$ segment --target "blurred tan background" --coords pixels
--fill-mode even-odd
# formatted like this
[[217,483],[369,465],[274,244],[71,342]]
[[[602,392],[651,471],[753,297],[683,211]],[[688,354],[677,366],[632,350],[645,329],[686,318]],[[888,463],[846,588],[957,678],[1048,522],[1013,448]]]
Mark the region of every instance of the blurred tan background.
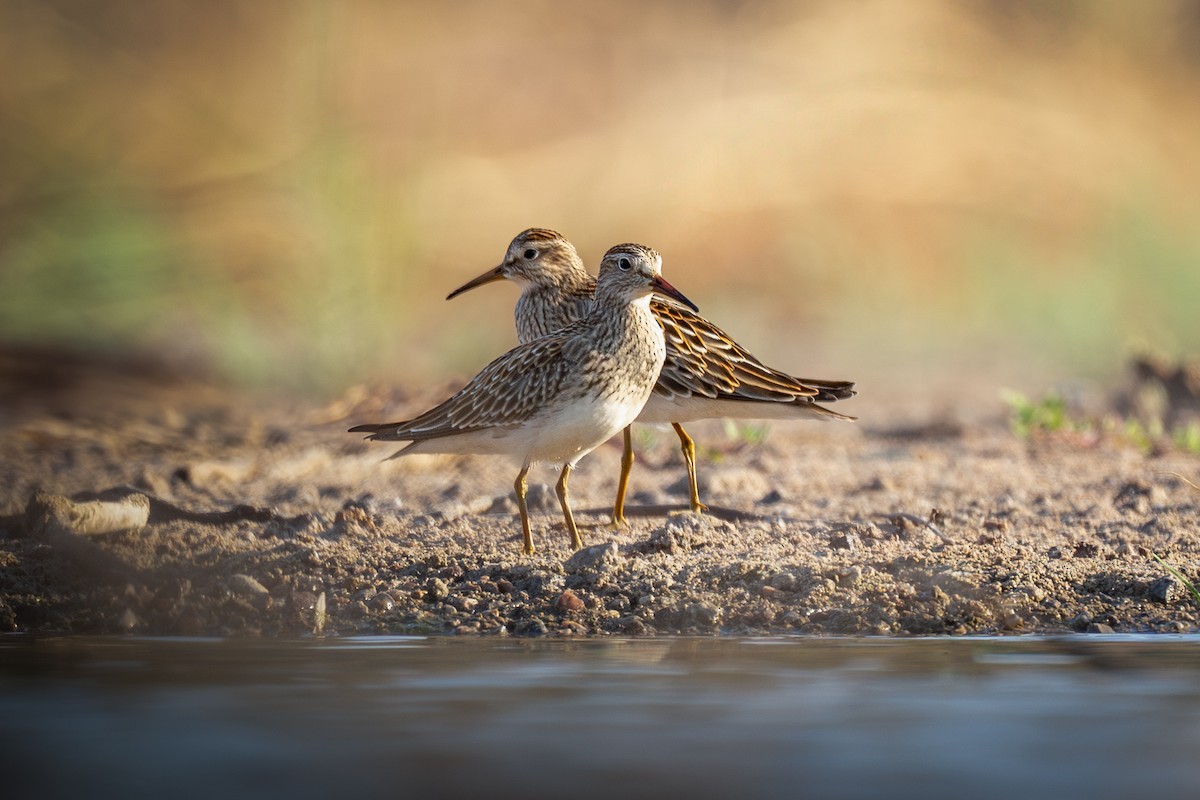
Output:
[[1200,352],[1200,9],[1196,2],[557,2],[86,2],[3,0],[0,17],[0,342],[155,352],[241,384],[334,394],[368,379],[417,386],[467,375],[512,344],[513,286],[487,287],[446,304],[445,293],[499,261],[512,235],[529,226],[554,227],[569,236],[592,267],[610,244],[635,239],[660,249],[668,278],[760,357],[796,374],[879,382],[893,392],[909,380],[971,372],[1010,384],[1031,373],[1113,378],[1131,353],[1146,348],[1174,357]]

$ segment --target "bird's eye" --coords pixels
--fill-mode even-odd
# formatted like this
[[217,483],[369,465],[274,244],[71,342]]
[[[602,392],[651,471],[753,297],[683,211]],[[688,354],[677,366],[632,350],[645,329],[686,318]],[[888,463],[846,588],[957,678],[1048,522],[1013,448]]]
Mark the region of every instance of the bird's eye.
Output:
[[524,251],[523,255],[526,260],[532,260],[537,257],[538,253],[536,249],[530,248]]
[[632,264],[629,258],[623,257],[619,259],[618,264],[619,268],[626,271],[631,269]]

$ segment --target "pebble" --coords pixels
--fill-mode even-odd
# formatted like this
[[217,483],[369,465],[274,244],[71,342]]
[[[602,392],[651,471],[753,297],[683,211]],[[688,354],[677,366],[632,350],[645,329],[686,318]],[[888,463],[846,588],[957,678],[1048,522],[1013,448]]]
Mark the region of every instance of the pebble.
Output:
[[797,582],[796,577],[792,572],[781,572],[772,575],[768,582],[769,587],[776,590],[791,592],[795,591]]
[[585,608],[585,604],[572,589],[566,589],[558,598],[555,605],[559,613],[567,614],[580,612]]
[[857,534],[844,532],[838,532],[833,535],[830,540],[831,549],[853,551],[859,549],[861,542]]
[[1042,602],[1046,597],[1045,591],[1040,587],[1036,585],[1026,585],[1018,590],[1025,594],[1034,602]]
[[389,593],[385,592],[379,592],[371,597],[367,603],[368,607],[375,612],[384,612],[392,610],[395,606],[395,601]]
[[458,611],[465,613],[469,613],[475,609],[479,602],[474,598],[458,595],[451,595],[446,599],[446,603]]
[[541,636],[546,635],[548,631],[547,627],[543,621],[535,617],[517,622],[514,631],[517,635],[532,636]]
[[1148,596],[1157,603],[1170,604],[1176,601],[1182,593],[1182,588],[1179,582],[1171,576],[1163,576],[1152,582],[1148,588]]
[[717,625],[721,616],[720,609],[708,603],[698,602],[690,605],[685,609],[682,621],[684,626],[696,626],[706,628],[711,628]]
[[621,558],[619,550],[616,544],[611,542],[583,548],[575,553],[565,562],[564,567],[568,573],[577,573],[584,570],[607,571],[616,567]]
[[647,545],[642,549],[647,553],[664,553],[670,555],[676,554],[679,550],[679,544],[673,531],[663,527],[655,530],[651,533]]
[[839,570],[835,578],[837,585],[841,588],[851,588],[858,584],[861,579],[863,573],[862,568],[857,565],[852,566]]
[[237,594],[249,597],[269,596],[269,591],[261,583],[251,576],[244,574],[233,574],[227,579],[226,583],[230,591]]
[[449,588],[445,581],[438,578],[432,578],[427,582],[426,589],[426,599],[430,602],[440,602],[446,599],[449,595]]
[[1092,622],[1087,626],[1086,631],[1087,633],[1100,634],[1111,634],[1115,632],[1109,624]]
[[1004,609],[1000,615],[1000,625],[1003,630],[1016,630],[1024,626],[1024,621],[1016,612],[1011,609]]
[[616,612],[627,612],[631,609],[630,599],[623,595],[617,595],[606,601],[605,609]]

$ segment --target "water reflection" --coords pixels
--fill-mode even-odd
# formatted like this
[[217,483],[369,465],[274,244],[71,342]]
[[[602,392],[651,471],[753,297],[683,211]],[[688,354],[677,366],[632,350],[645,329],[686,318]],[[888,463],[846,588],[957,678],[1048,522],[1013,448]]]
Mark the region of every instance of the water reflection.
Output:
[[1119,797],[1200,787],[1200,637],[1077,637],[1057,639],[837,639],[475,640],[378,637],[318,642],[102,639],[0,642],[0,735],[7,797],[46,797],[95,793],[184,797],[326,797],[366,791],[392,796],[676,796],[743,796],[768,793],[800,796]]

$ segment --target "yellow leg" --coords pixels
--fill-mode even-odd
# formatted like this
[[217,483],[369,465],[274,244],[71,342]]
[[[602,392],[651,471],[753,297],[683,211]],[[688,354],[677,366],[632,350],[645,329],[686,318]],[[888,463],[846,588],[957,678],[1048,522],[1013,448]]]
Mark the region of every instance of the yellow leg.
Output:
[[531,533],[526,502],[528,466],[523,466],[516,479],[514,486],[516,492],[522,525],[523,535],[523,552],[528,555],[534,554],[534,550]]
[[621,471],[619,479],[617,494],[610,526],[614,528],[620,528],[627,527],[628,523],[624,515],[624,505],[630,473],[634,462],[634,457],[631,440],[631,426],[627,426],[624,430],[624,450],[621,463]]
[[578,550],[582,548],[583,544],[574,520],[569,504],[567,483],[572,467],[568,462],[563,468],[556,489],[564,515],[567,527],[571,535],[571,545],[573,550]]
[[700,501],[697,483],[695,460],[695,443],[679,423],[672,423],[681,443],[681,448],[685,461],[688,474],[691,512],[696,513],[701,513],[709,509]]

